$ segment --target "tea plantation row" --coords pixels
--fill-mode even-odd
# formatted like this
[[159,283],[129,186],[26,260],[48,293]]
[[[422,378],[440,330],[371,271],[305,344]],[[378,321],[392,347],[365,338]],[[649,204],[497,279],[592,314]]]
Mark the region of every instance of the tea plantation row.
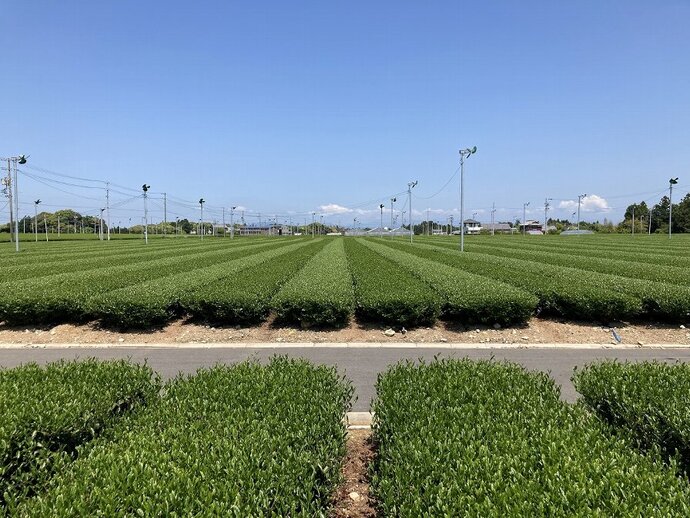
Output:
[[[353,386],[331,367],[315,366],[303,360],[275,357],[265,366],[253,361],[207,369],[162,384],[150,368],[119,361],[61,362],[42,367],[32,364],[0,372],[0,402],[3,418],[0,430],[0,515],[26,516],[327,516],[339,478],[345,439],[344,417],[352,402]],[[547,375],[528,372],[515,364],[464,360],[396,364],[378,376],[373,432],[377,447],[375,461],[369,468],[373,496],[381,516],[687,516],[690,511],[690,487],[686,475],[690,405],[683,397],[690,382],[690,368],[685,365],[598,363],[575,373],[574,380],[586,404],[569,405],[560,400],[558,388]]]
[[0,252],[0,320],[10,325],[97,321],[116,327],[146,327],[160,325],[181,316],[223,324],[256,325],[273,313],[279,323],[336,327],[346,325],[352,317],[365,321],[404,326],[430,325],[439,318],[465,324],[520,324],[534,315],[551,315],[573,319],[605,320],[650,320],[684,323],[690,321],[690,256],[681,248],[651,240],[645,253],[644,246],[631,247],[618,241],[539,241],[504,239],[469,241],[467,253],[457,252],[457,244],[449,239],[425,237],[412,244],[403,239],[371,238],[269,238],[197,241],[172,239],[153,242],[149,248],[135,242],[72,244],[59,243],[53,248],[37,248],[15,256]]

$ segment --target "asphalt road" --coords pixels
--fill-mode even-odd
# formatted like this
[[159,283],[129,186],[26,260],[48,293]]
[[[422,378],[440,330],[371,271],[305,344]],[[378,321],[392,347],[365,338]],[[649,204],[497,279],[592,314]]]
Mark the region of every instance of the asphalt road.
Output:
[[597,359],[616,358],[621,360],[640,361],[654,359],[665,361],[690,361],[690,349],[634,349],[630,350],[594,349],[467,349],[457,350],[426,348],[421,349],[399,348],[331,348],[282,346],[273,348],[192,348],[133,347],[90,348],[85,346],[77,348],[0,349],[0,366],[11,367],[31,361],[42,363],[63,359],[94,357],[104,359],[129,358],[133,361],[146,362],[165,379],[176,376],[179,372],[192,373],[201,367],[211,366],[217,363],[235,363],[251,357],[265,359],[277,354],[302,357],[320,364],[336,365],[341,373],[349,377],[355,385],[357,398],[353,411],[367,411],[374,394],[377,375],[389,365],[404,359],[416,360],[422,358],[429,361],[436,357],[445,357],[507,360],[518,363],[531,370],[540,370],[549,373],[562,388],[562,397],[568,401],[575,401],[578,397],[570,381],[574,366],[582,366]]

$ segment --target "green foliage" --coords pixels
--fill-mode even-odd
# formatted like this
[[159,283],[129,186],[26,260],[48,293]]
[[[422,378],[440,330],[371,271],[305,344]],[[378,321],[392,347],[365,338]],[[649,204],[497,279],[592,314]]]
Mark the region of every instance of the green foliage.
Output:
[[354,298],[352,279],[349,271],[343,243],[343,239],[336,238],[308,262],[304,266],[275,296],[272,303],[278,320],[285,323],[299,323],[304,326],[341,326],[346,324],[353,312]]
[[[431,285],[444,298],[443,313],[444,318],[465,323],[494,323],[505,324],[526,322],[533,313],[538,301],[533,295],[505,283],[469,273],[434,261],[435,255],[419,253],[418,247],[410,245],[388,244],[385,239],[377,241],[362,241],[366,246],[399,265],[403,269],[408,270]],[[415,254],[407,253],[415,250]]]
[[19,510],[17,516],[44,517],[89,516],[305,516],[325,516],[332,491],[338,481],[345,437],[344,416],[350,405],[353,389],[330,367],[314,366],[303,360],[275,358],[266,366],[251,362],[202,370],[192,377],[180,377],[169,384],[162,403],[131,422],[114,443],[97,445],[53,482],[48,492],[32,500]]
[[184,312],[198,319],[223,324],[251,324],[260,322],[267,317],[271,308],[271,300],[274,294],[316,253],[326,244],[325,240],[321,239],[282,255],[276,260],[265,261],[251,268],[245,268],[237,272],[227,273],[217,281],[181,294],[179,304]]
[[690,393],[690,365],[679,363],[671,365],[655,362],[631,363],[620,363],[613,361],[606,361],[588,365],[574,374],[573,383],[585,402],[605,422],[622,431],[642,450],[659,449],[665,457],[675,459],[686,474],[690,474],[690,405],[687,398]]
[[282,241],[257,250],[257,245],[246,247],[229,257],[228,261],[206,266],[202,263],[173,275],[168,275],[163,278],[130,285],[125,288],[108,292],[94,300],[90,301],[90,312],[105,325],[126,328],[142,328],[164,324],[183,311],[180,301],[192,286],[200,289],[269,261],[279,260],[285,254],[304,246],[308,242],[302,241],[292,244]]
[[398,264],[385,258],[353,239],[346,239],[345,246],[349,267],[353,277],[356,303],[356,315],[363,320],[397,325],[412,326],[432,324],[440,314],[441,302],[439,295],[427,284],[401,268]]
[[9,509],[41,489],[51,477],[79,455],[83,446],[111,426],[122,416],[156,399],[160,388],[160,383],[149,367],[131,364],[124,361],[105,361],[88,360],[68,362],[61,361],[42,367],[35,364],[0,371],[0,478],[0,503],[5,503]]
[[690,513],[690,487],[658,458],[638,453],[624,440],[605,433],[603,425],[580,407],[562,403],[555,383],[545,373],[528,373],[515,364],[465,360],[439,360],[429,364],[402,363],[391,367],[378,377],[373,430],[379,451],[372,469],[372,489],[383,516],[686,516]]
[[570,268],[541,264],[537,267],[533,262],[505,257],[498,257],[466,252],[460,253],[455,249],[443,246],[417,245],[413,248],[399,244],[390,244],[397,248],[401,247],[412,254],[454,267],[457,271],[472,272],[488,279],[495,279],[520,288],[535,295],[539,300],[538,312],[545,315],[557,315],[570,318],[596,320],[628,319],[638,317],[642,312],[642,300],[622,291],[622,287],[627,283],[624,278],[611,276],[602,278],[602,274],[581,271]]

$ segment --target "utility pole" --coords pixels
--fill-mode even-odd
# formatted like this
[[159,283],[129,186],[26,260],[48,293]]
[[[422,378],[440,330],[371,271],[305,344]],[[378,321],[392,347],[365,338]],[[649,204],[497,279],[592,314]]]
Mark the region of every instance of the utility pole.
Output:
[[379,237],[382,237],[383,227],[383,222],[382,224],[383,218],[383,214],[384,204],[380,204],[379,206],[380,210],[380,224]]
[[167,193],[163,192],[164,202],[164,221],[163,232],[164,236],[166,235],[167,231]]
[[10,237],[10,242],[14,242],[14,209],[12,193],[12,178],[11,159],[7,157],[7,177],[2,181],[5,186],[6,192],[8,198],[8,202],[10,214],[10,219],[9,221],[10,225],[9,229]]
[[234,211],[237,207],[236,206],[232,206],[231,209],[230,219],[231,233],[231,239],[234,239],[234,220],[233,222]]
[[543,232],[544,230],[544,235],[547,235],[547,213],[550,207],[550,203],[549,202],[553,199],[551,198],[545,198],[544,209],[544,225]]
[[199,201],[200,207],[200,217],[201,215],[200,225],[201,231],[200,229],[201,239],[202,241],[205,231],[205,227],[203,217],[203,205],[206,201],[202,198],[201,197]]
[[61,216],[57,215],[57,231],[58,239],[60,236],[60,217]]
[[225,237],[227,236],[225,218],[225,208],[223,205],[222,210],[222,224],[224,231],[224,233],[223,237]]
[[429,226],[429,214],[430,210],[428,207],[427,212],[426,225],[426,234],[429,235],[430,235]]
[[109,182],[107,182],[106,185],[106,210],[107,232],[107,239],[109,242],[110,238],[110,226],[109,194]]
[[525,202],[527,203],[523,203],[523,223],[522,221],[523,228],[523,236],[527,235],[526,234],[526,207],[530,205],[530,202]]
[[[14,201],[14,223],[10,217],[10,224],[14,229],[15,246],[16,252],[19,252],[19,199],[18,195],[17,168],[17,164],[24,165],[27,161],[27,156],[23,155],[21,155],[14,157],[9,157],[5,158],[8,164],[8,192],[10,193],[9,200],[10,208],[12,211],[12,201]],[[14,178],[12,182],[12,166],[14,166]]]
[[632,211],[632,222],[631,235],[634,236],[635,230],[634,224],[635,218],[635,207],[633,204]]
[[46,241],[47,243],[49,241],[48,234],[47,220],[45,216],[44,219],[44,227],[45,231]]
[[587,194],[583,194],[578,196],[578,201],[577,220],[578,218],[577,225],[577,229],[579,232],[580,228],[580,211],[582,199],[587,196]]
[[453,230],[453,215],[451,215],[450,218],[450,233],[452,236]]
[[477,151],[477,147],[475,145],[473,148],[469,148],[459,151],[460,157],[461,170],[460,187],[460,196],[461,200],[460,213],[461,232],[460,247],[460,251],[464,253],[464,232],[465,234],[464,224],[464,161],[466,157],[468,158]]
[[669,239],[671,238],[672,232],[672,193],[673,185],[674,185],[678,183],[678,179],[677,177],[675,178],[671,178],[669,181]]
[[150,188],[150,185],[144,184],[142,186],[143,191],[144,207],[144,234],[145,244],[148,244],[148,226],[147,221],[148,223],[147,210],[147,193]]
[[396,196],[390,199],[391,203],[391,215],[390,213],[391,219],[391,226],[390,224],[391,237],[393,237],[393,232],[392,234],[393,228],[393,205],[397,200]]
[[316,237],[315,236],[315,212],[312,212],[312,238]]
[[102,240],[104,239],[104,234],[103,227],[104,221],[103,217],[103,213],[106,209],[101,207],[100,211],[99,224],[99,239]]
[[494,236],[495,234],[495,214],[496,210],[495,207],[495,203],[496,202],[492,203],[491,217],[492,225],[492,234],[490,235]]
[[651,235],[652,217],[653,210],[651,209],[650,208],[648,215],[649,222],[648,223],[648,235]]
[[[409,225],[410,233],[409,231],[410,239],[410,243],[414,242],[413,241],[413,236],[412,213],[412,190],[418,183],[418,181],[413,181],[408,183],[409,210]],[[427,213],[428,216],[428,210]]]
[[41,202],[40,198],[34,202],[35,212],[34,226],[35,236],[35,242],[39,241],[38,240],[37,233],[37,207]]

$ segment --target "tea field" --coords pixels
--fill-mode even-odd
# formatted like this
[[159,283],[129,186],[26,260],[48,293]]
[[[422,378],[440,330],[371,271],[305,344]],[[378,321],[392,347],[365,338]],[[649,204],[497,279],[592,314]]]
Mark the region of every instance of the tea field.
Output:
[[[163,382],[150,367],[119,360],[82,360],[0,369],[0,516],[37,517],[102,516],[331,516],[342,474],[347,436],[344,418],[353,401],[353,385],[333,367],[315,365],[305,360],[274,357],[263,364],[255,360],[229,365],[220,364]],[[558,387],[547,374],[531,372],[509,362],[461,359],[438,359],[431,362],[399,362],[379,374],[372,408],[375,455],[362,476],[369,480],[376,516],[687,516],[690,512],[690,484],[687,477],[689,404],[684,395],[690,382],[690,367],[680,364],[603,362],[588,365],[572,377],[583,398],[576,405],[561,401]]]
[[413,245],[405,238],[304,237],[206,238],[156,238],[145,245],[141,240],[26,242],[18,254],[8,242],[0,249],[0,320],[10,325],[98,321],[107,326],[138,328],[161,325],[181,317],[221,324],[252,325],[274,316],[277,322],[288,325],[339,327],[353,319],[390,325],[410,326],[429,325],[439,319],[466,324],[520,324],[535,315],[606,322],[613,320],[687,323],[690,318],[690,236],[657,236],[594,235],[588,236],[467,236],[465,254],[458,251],[458,236],[416,236]]

